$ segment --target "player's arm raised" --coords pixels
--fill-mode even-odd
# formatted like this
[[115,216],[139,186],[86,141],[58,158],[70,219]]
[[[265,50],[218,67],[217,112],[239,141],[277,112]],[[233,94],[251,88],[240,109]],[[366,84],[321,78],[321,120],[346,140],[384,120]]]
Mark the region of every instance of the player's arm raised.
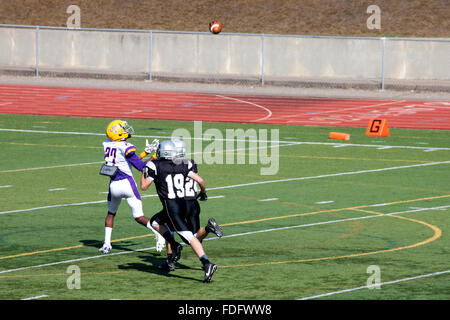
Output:
[[155,153],[159,144],[159,140],[158,139],[154,139],[151,144],[149,144],[147,138],[146,140],[146,146],[143,152],[138,156],[141,160],[149,154],[152,154],[152,156],[149,161],[155,159],[156,159],[156,153]]

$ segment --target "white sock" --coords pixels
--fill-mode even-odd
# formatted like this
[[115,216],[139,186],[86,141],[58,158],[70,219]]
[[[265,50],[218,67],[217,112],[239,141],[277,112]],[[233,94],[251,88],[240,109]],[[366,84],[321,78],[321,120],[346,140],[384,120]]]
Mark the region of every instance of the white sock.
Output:
[[149,221],[146,226],[148,229],[152,231],[155,235],[159,235],[159,234],[151,225],[150,221]]
[[111,244],[111,240],[112,228],[110,227],[105,227],[105,239],[104,244],[108,245],[110,246]]

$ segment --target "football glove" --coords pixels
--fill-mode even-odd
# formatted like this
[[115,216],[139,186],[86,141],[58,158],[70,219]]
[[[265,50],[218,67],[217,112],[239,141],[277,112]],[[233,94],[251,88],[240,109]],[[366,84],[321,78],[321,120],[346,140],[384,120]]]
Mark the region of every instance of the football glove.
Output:
[[200,192],[197,197],[198,200],[201,201],[207,201],[207,194],[205,193]]
[[146,145],[144,151],[149,154],[153,154],[157,149],[159,144],[159,140],[155,138],[151,144],[148,143],[148,139],[146,139]]

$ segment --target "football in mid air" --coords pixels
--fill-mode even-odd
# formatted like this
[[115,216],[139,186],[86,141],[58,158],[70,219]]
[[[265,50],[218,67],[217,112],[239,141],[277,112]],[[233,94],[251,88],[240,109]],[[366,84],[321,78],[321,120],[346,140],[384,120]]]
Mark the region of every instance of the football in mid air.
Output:
[[221,32],[222,30],[222,23],[219,21],[215,20],[211,22],[210,21],[209,28],[210,32],[214,34],[217,34]]

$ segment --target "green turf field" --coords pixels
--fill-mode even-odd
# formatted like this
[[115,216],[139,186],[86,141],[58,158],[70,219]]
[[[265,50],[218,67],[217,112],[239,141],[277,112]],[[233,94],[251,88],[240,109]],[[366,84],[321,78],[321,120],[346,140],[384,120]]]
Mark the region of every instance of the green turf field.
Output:
[[[279,129],[279,169],[277,175],[260,175],[261,164],[199,164],[199,172],[207,184],[209,200],[201,203],[201,221],[204,225],[210,216],[223,226],[224,235],[220,240],[210,235],[203,244],[208,257],[219,267],[211,283],[204,285],[201,265],[191,249],[185,246],[175,272],[166,273],[156,268],[165,260],[165,252],[156,253],[154,236],[135,222],[124,200],[116,217],[111,255],[103,255],[97,252],[103,241],[108,179],[98,174],[103,158],[104,129],[111,119],[88,119],[64,117],[0,115],[0,143],[3,151],[0,163],[0,299],[192,299],[269,299],[280,300],[310,298],[317,299],[450,299],[450,156],[450,131],[390,129],[391,136],[383,138],[365,137],[365,128],[346,128],[218,123],[203,123],[203,131],[214,127],[225,135],[226,129]],[[136,133],[129,141],[142,150],[146,139],[169,137],[174,129],[184,128],[192,132],[193,122],[129,120]],[[142,194],[145,215],[149,217],[160,210],[161,206],[153,186]],[[351,141],[328,140],[330,130],[351,133]],[[80,289],[72,288],[74,274],[71,268],[80,270]],[[236,151],[248,159],[258,149]],[[203,149],[212,142],[203,141]]]

